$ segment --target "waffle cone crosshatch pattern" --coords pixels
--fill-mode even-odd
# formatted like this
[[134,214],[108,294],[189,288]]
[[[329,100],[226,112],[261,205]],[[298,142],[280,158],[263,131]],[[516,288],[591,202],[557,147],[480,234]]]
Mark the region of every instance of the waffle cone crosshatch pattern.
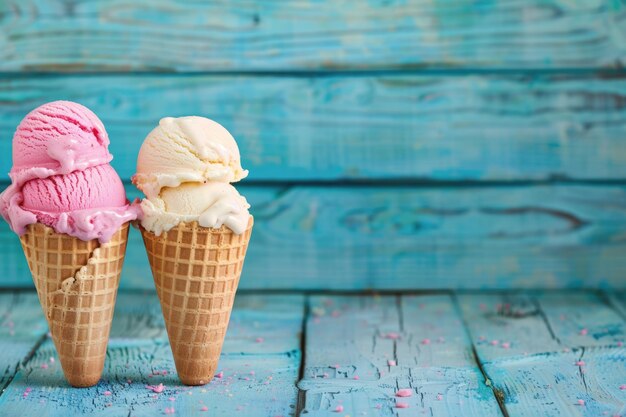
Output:
[[201,227],[197,222],[179,225],[159,236],[145,230],[141,230],[161,305],[178,374],[182,382],[188,385],[204,385],[213,379],[221,351],[253,226],[253,219],[251,216],[247,228],[243,234],[237,235],[227,228],[213,229]]
[[51,335],[58,352],[63,370],[70,384],[78,387],[94,385],[100,378],[104,365],[106,351],[126,248],[129,226],[127,222],[107,243],[101,244],[96,240],[84,241],[67,235],[54,232],[51,228],[41,224],[30,225],[21,240],[25,255],[28,262],[43,311],[48,322]]

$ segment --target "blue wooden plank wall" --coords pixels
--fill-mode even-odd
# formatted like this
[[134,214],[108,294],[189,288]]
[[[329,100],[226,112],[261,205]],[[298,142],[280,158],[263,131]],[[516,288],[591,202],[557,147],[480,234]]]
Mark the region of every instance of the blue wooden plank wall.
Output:
[[[103,119],[112,139],[113,164],[127,182],[132,174],[140,142],[161,117],[194,114],[210,117],[224,124],[237,137],[250,178],[240,188],[252,203],[257,222],[241,286],[252,289],[381,289],[626,287],[624,231],[626,224],[626,77],[626,5],[623,1],[515,0],[395,1],[339,2],[329,0],[188,2],[184,1],[116,1],[0,0],[0,153],[8,156],[13,128],[30,109],[52,99],[71,99],[89,106]],[[32,287],[17,239],[4,224],[0,228],[0,278],[3,286]],[[138,233],[132,233],[122,288],[153,288]],[[5,187],[10,161],[6,156],[0,160],[0,186]],[[138,195],[129,183],[130,196]]]

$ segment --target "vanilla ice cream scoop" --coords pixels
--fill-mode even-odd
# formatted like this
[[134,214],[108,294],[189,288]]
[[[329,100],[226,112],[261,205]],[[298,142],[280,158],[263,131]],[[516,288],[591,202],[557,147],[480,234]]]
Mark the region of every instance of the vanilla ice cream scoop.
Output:
[[239,149],[232,135],[220,124],[207,118],[194,116],[175,118],[167,117],[160,120],[159,124],[146,138],[140,150],[137,163],[137,172],[133,178],[135,185],[149,198],[157,197],[163,187],[176,187],[185,182],[204,182],[208,181],[229,182],[236,182],[246,177],[249,172],[241,168]]
[[142,227],[158,236],[182,223],[198,222],[198,226],[217,229],[225,225],[236,234],[241,234],[247,229],[250,218],[249,204],[230,183],[238,181],[248,175],[241,167],[239,150],[234,139],[226,129],[216,122],[202,117],[191,116],[176,118],[163,118],[157,127],[149,133],[142,146],[138,156],[137,173],[132,180],[147,197],[140,203],[143,213],[141,221]]
[[151,231],[157,235],[172,228],[181,222],[190,222],[197,221],[201,227],[219,228],[224,224],[236,234],[241,234],[246,230],[250,215],[248,210],[250,206],[231,184],[219,182],[208,182],[206,183],[186,183],[174,188],[167,187],[161,190],[160,197],[143,200],[141,204],[144,215],[142,226],[147,230]]

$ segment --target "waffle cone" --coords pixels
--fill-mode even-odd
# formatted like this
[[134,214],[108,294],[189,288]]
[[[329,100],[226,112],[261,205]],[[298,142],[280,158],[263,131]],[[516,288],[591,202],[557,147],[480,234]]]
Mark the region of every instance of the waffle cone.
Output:
[[141,228],[142,233],[166,325],[167,331],[179,378],[185,385],[204,385],[211,381],[215,373],[225,336],[253,224],[252,215],[246,231],[239,236],[223,225],[220,229],[200,227],[197,222],[180,224],[159,236]]
[[66,378],[71,385],[77,387],[86,387],[96,385],[102,374],[113,313],[120,276],[125,254],[129,225],[125,224],[113,236],[109,242],[102,244],[97,240],[84,241],[68,235],[57,233],[50,227],[37,223],[28,226],[26,233],[20,237],[21,242],[54,343]]

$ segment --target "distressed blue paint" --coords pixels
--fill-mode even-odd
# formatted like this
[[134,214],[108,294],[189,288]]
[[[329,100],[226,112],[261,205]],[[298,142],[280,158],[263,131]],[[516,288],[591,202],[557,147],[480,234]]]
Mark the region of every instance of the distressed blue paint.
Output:
[[610,0],[586,1],[534,0],[480,1],[458,0],[441,3],[417,0],[399,2],[373,1],[353,3],[331,1],[235,1],[193,2],[162,0],[140,3],[125,0],[66,3],[61,0],[48,1],[37,0],[26,2],[0,2],[0,11],[4,16],[0,28],[5,35],[0,44],[0,71],[82,71],[113,70],[200,71],[233,70],[245,71],[297,69],[301,70],[385,68],[552,68],[621,66],[625,53],[621,27],[625,12],[622,3]]
[[21,363],[28,358],[30,352],[47,332],[47,325],[40,308],[37,295],[33,293],[18,293],[6,292],[0,294],[0,392],[16,373]]
[[[115,157],[113,164],[123,178],[128,180],[135,171],[137,154],[142,141],[161,117],[197,114],[213,118],[226,126],[239,142],[244,165],[250,172],[249,180],[296,181],[303,180],[382,179],[455,180],[540,180],[553,178],[592,179],[626,179],[626,149],[623,145],[626,109],[622,104],[626,95],[626,78],[588,75],[525,75],[424,76],[400,75],[357,77],[341,76],[319,77],[267,76],[149,76],[143,75],[0,78],[0,153],[7,155],[11,153],[11,136],[20,120],[33,108],[45,102],[62,98],[81,102],[94,110],[103,120],[111,138],[111,150]],[[6,156],[0,159],[0,171],[5,179],[12,162]]]
[[[559,288],[624,287],[623,272],[626,268],[626,244],[621,237],[622,230],[626,229],[626,189],[622,186],[566,186],[553,186],[412,188],[408,187],[331,187],[297,186],[288,188],[252,186],[240,186],[239,190],[250,200],[255,218],[255,226],[239,288],[254,289],[408,289]],[[0,273],[6,286],[33,286],[18,240],[2,221],[0,225],[0,244],[5,250],[0,253]],[[153,282],[139,233],[132,230],[121,284],[123,288],[153,289]]]
[[[151,416],[163,414],[165,408],[174,407],[180,416],[206,415],[200,408],[207,406],[209,414],[240,413],[251,416],[293,415],[297,390],[295,386],[300,359],[299,336],[303,312],[303,298],[299,296],[260,296],[238,295],[219,366],[225,376],[204,387],[185,388],[178,382],[160,311],[155,293],[135,294],[119,294],[103,380],[95,387],[87,389],[72,389],[65,383],[58,362],[50,363],[50,357],[57,358],[51,342],[47,341],[17,375],[0,398],[0,414],[8,417],[26,415],[58,416],[75,415],[112,415]],[[164,383],[167,389],[161,394],[155,394],[144,387],[148,384],[153,385]],[[32,389],[25,399],[23,394],[27,388]],[[263,338],[263,342],[255,342],[254,336]],[[165,370],[167,375],[152,375]],[[268,322],[277,326],[267,326]]]
[[[626,411],[626,398],[620,389],[626,370],[626,348],[620,346],[626,339],[626,323],[619,313],[594,293],[561,293],[540,294],[466,295],[460,296],[460,303],[467,326],[486,374],[500,394],[510,415],[523,416],[536,416],[539,409],[542,416],[580,416],[623,415]],[[586,404],[582,407],[577,400],[583,400]]]
[[[397,402],[408,404],[407,415],[468,416],[501,416],[493,391],[484,382],[482,375],[471,354],[471,345],[449,296],[394,297],[390,296],[312,297],[309,317],[307,323],[304,379],[299,382],[299,388],[305,390],[305,414],[313,416],[325,416],[341,405],[346,415],[369,415],[390,416],[403,411],[396,409]],[[397,389],[410,389],[414,395],[404,398],[395,398]],[[390,360],[394,360],[397,366],[389,365]]]

